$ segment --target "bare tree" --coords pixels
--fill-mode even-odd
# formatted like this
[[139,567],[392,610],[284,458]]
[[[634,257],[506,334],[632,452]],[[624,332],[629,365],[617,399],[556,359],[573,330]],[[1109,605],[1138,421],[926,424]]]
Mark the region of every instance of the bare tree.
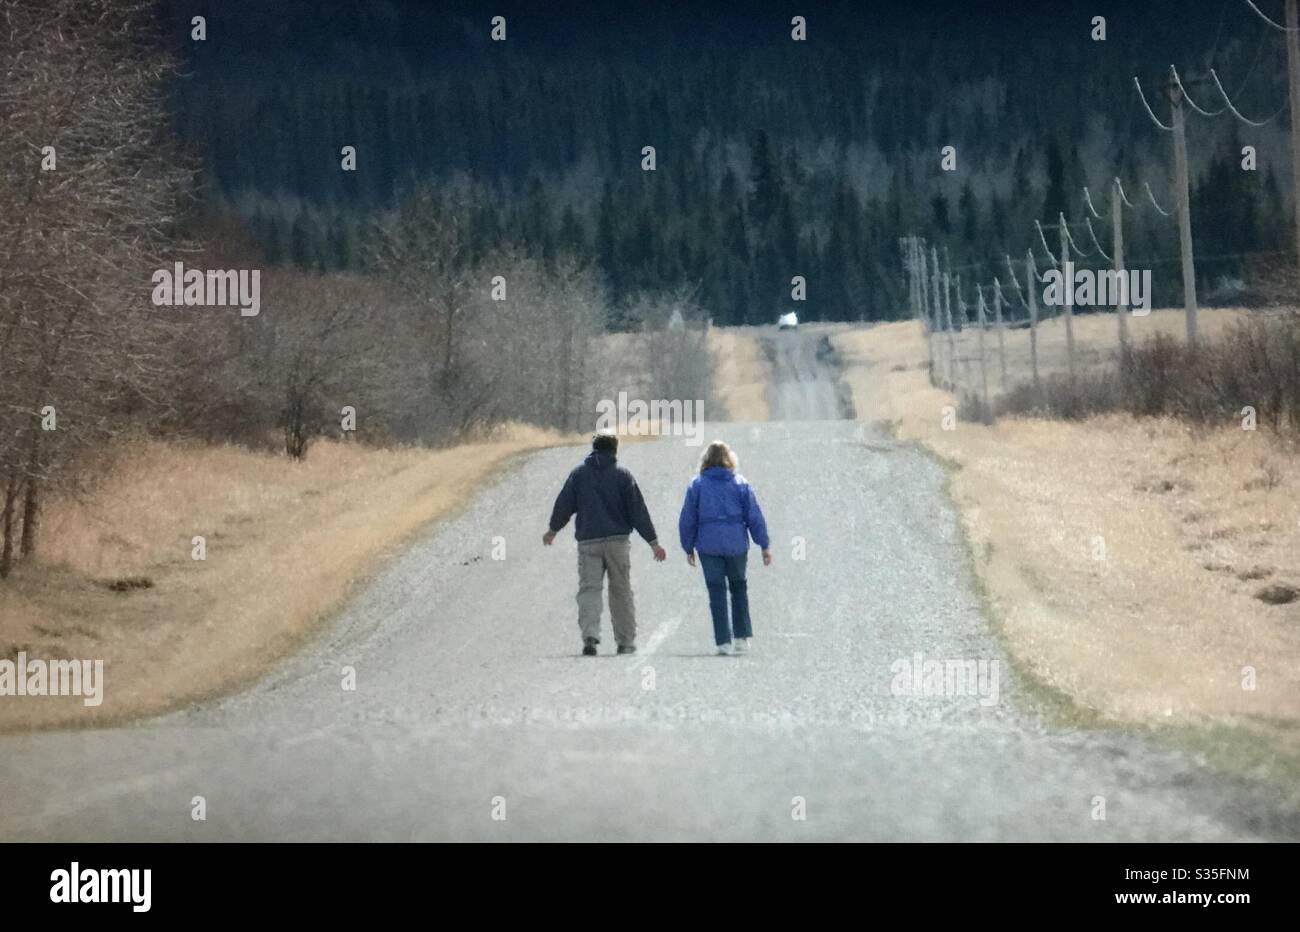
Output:
[[649,396],[662,399],[701,400],[711,404],[712,358],[707,342],[706,316],[696,301],[694,288],[684,287],[672,293],[639,296],[630,313],[641,321],[640,343],[646,364],[646,391]]
[[266,316],[254,352],[243,357],[253,365],[260,397],[280,400],[273,417],[284,438],[284,451],[295,460],[305,458],[310,440],[327,433],[332,426],[338,431],[344,405],[353,408],[362,420],[376,413],[368,405],[374,375],[383,371],[384,361],[372,336],[378,331],[369,283],[345,276],[279,271],[271,277],[264,312]]
[[474,418],[468,415],[474,406],[464,359],[462,327],[471,295],[473,269],[465,236],[465,206],[455,192],[440,193],[427,183],[413,189],[392,212],[380,218],[374,228],[372,263],[404,292],[412,313],[405,324],[420,349],[424,383],[419,389],[424,400],[423,439],[443,439],[447,433],[463,430]]
[[[482,412],[497,420],[515,419],[566,430],[590,429],[595,407],[589,404],[593,342],[602,330],[607,311],[604,286],[591,268],[573,257],[562,256],[547,264],[509,248],[489,255],[476,267],[472,278],[476,282],[465,327],[466,360],[476,372],[475,384],[482,397]],[[504,291],[492,291],[492,280],[504,285]]]
[[172,67],[150,30],[150,4],[125,0],[0,0],[0,131],[20,157],[0,161],[0,336],[0,473],[5,491],[0,576],[7,575],[12,565],[19,496],[22,501],[21,551],[29,555],[36,546],[41,489],[65,471],[76,450],[112,434],[148,397],[164,364],[159,341],[166,329],[149,326],[150,270],[160,265],[190,173],[169,144],[159,82]]

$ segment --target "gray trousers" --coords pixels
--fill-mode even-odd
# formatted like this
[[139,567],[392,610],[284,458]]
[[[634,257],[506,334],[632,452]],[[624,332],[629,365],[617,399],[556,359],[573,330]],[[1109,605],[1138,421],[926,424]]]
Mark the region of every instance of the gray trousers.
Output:
[[620,646],[634,645],[636,635],[635,607],[630,577],[630,537],[612,537],[602,539],[577,542],[578,558],[579,588],[577,598],[579,627],[583,638],[599,638],[602,609],[602,595],[605,573],[609,575],[609,604],[612,626],[616,643]]

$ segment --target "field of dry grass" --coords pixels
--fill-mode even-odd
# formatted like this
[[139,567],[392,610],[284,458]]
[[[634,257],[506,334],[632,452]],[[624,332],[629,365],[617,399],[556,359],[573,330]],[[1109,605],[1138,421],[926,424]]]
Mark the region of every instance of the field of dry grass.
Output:
[[[715,359],[714,390],[726,410],[728,420],[741,422],[764,421],[769,417],[766,390],[770,373],[770,364],[763,352],[752,330],[748,328],[715,328],[710,328],[708,340]],[[720,418],[710,416],[714,421]]]
[[[1300,601],[1273,604],[1300,586],[1300,450],[1264,430],[1193,428],[1183,422],[1108,416],[1077,422],[1006,418],[991,426],[944,421],[958,404],[952,394],[928,385],[925,344],[919,325],[907,322],[851,331],[834,337],[860,417],[887,424],[901,439],[920,442],[952,466],[950,487],[972,547],[974,564],[1012,655],[1032,676],[1106,719],[1129,723],[1214,721],[1292,729],[1300,719]],[[1114,346],[1114,316],[1076,318],[1080,357],[1098,365]],[[1163,311],[1135,321],[1134,334],[1182,331],[1182,312]],[[1028,376],[1027,333],[1008,334],[1010,380]],[[1211,336],[1240,312],[1202,311],[1201,333]],[[1042,342],[1048,360],[1064,346],[1063,336],[1048,324]]]
[[[709,380],[712,397],[705,404],[705,421],[765,421],[769,415],[766,392],[771,366],[757,338],[760,328],[742,327],[710,327],[706,338],[712,369]],[[605,397],[614,397],[618,390],[626,390],[638,397],[662,391],[660,386],[650,387],[651,378],[645,357],[646,349],[640,333],[613,333],[603,335],[597,342],[597,369],[618,375],[604,380],[601,387]]]
[[[1001,349],[996,333],[990,329],[985,335],[986,368],[991,397],[1002,390],[1002,363],[1005,358],[1008,387],[1032,378],[1032,360],[1028,327],[1004,330]],[[948,336],[936,334],[933,339],[937,379],[964,391],[977,392],[983,387],[979,369],[978,329],[970,328],[953,335],[952,346],[953,364],[949,364]],[[1076,370],[1083,371],[1113,362],[1118,348],[1118,324],[1115,314],[1089,313],[1074,316],[1071,324],[1076,344],[1075,360]],[[1066,318],[1058,315],[1039,324],[1037,340],[1040,376],[1067,372],[1069,367]],[[1158,310],[1143,316],[1130,316],[1128,327],[1131,341],[1137,344],[1158,334],[1184,339],[1186,331],[1185,316],[1181,310]],[[1198,316],[1198,331],[1202,339],[1213,340],[1246,312],[1236,309],[1202,309]],[[907,365],[924,362],[926,350],[923,339],[918,346],[899,347],[898,352],[913,354],[906,360],[901,358],[892,363]]]
[[[77,697],[10,697],[0,704],[0,731],[59,725],[107,722],[156,712],[249,683],[303,639],[383,558],[424,525],[458,506],[501,462],[522,451],[584,439],[513,426],[484,442],[442,450],[376,450],[332,441],[316,444],[304,462],[236,448],[140,443],[115,451],[105,480],[82,500],[52,500],[45,511],[39,562],[19,568],[0,588],[0,656],[105,660],[103,705],[88,708]],[[206,538],[206,560],[192,559],[194,536]]]

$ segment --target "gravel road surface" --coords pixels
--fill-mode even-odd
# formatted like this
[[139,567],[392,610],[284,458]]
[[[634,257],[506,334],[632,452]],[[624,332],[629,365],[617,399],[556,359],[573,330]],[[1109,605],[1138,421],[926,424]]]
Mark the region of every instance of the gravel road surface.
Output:
[[[772,335],[781,367],[772,392],[777,423],[711,425],[707,434],[731,441],[769,519],[776,563],[765,569],[753,552],[750,568],[755,651],[747,657],[715,657],[702,578],[675,546],[676,512],[701,450],[676,437],[625,445],[622,456],[642,485],[671,560],[656,565],[644,543],[633,543],[640,653],[614,657],[607,617],[601,657],[582,658],[575,616],[576,560],[571,526],[550,549],[540,543],[553,496],[582,449],[545,450],[512,463],[459,514],[438,524],[367,583],[314,640],[257,687],[236,696],[123,728],[0,737],[0,840],[415,840],[460,839],[1242,840],[1297,836],[1297,820],[1268,785],[1217,774],[1191,754],[1139,734],[1061,726],[1016,678],[980,610],[939,466],[918,452],[845,419],[833,366],[813,331]],[[927,676],[926,662],[952,660],[984,677]],[[190,817],[196,796],[206,799],[206,821]],[[355,669],[356,690],[343,689],[344,668]]]

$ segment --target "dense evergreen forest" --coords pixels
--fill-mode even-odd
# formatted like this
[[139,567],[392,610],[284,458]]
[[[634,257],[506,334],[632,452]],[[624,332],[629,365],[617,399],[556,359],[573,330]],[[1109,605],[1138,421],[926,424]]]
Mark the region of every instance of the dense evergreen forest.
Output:
[[[395,205],[422,180],[445,192],[445,209],[464,212],[474,257],[509,244],[547,262],[566,252],[598,267],[618,306],[644,291],[695,287],[699,305],[719,324],[767,322],[790,305],[792,276],[807,279],[804,319],[848,320],[896,318],[905,305],[897,239],[915,233],[948,250],[952,264],[986,279],[1035,244],[1033,219],[1083,221],[1085,184],[1104,213],[1109,179],[1118,174],[1140,206],[1146,182],[1166,209],[1172,206],[1169,138],[1152,125],[1132,85],[1138,75],[1158,113],[1168,114],[1160,89],[1172,62],[1185,74],[1215,66],[1242,112],[1271,117],[1285,100],[1284,41],[1241,4],[1217,2],[1073,5],[972,3],[961,13],[930,11],[924,3],[747,4],[743,13],[694,12],[684,3],[621,9],[615,23],[600,15],[553,17],[536,5],[370,4],[363,10],[340,0],[295,0],[268,5],[234,0],[209,13],[207,40],[189,41],[190,8],[174,3],[167,16],[187,59],[173,99],[175,119],[206,170],[205,198],[241,216],[268,262],[325,270],[364,270],[373,213]],[[1285,113],[1261,129],[1191,114],[1188,127],[1198,271],[1210,300],[1259,261],[1290,247]],[[1131,211],[1125,236],[1129,264],[1154,269],[1157,303],[1180,301],[1176,227],[1149,207]],[[357,171],[340,170],[341,148],[356,146]],[[490,40],[491,19],[506,16],[506,42]],[[1241,170],[1241,148],[1257,148],[1258,170]],[[791,40],[793,15],[806,17],[807,41]],[[940,149],[956,148],[956,171],[942,171]],[[1092,16],[1106,16],[1106,39],[1093,40]],[[655,171],[642,170],[645,146],[654,146]],[[1095,223],[1098,238],[1109,248],[1109,224]]]

